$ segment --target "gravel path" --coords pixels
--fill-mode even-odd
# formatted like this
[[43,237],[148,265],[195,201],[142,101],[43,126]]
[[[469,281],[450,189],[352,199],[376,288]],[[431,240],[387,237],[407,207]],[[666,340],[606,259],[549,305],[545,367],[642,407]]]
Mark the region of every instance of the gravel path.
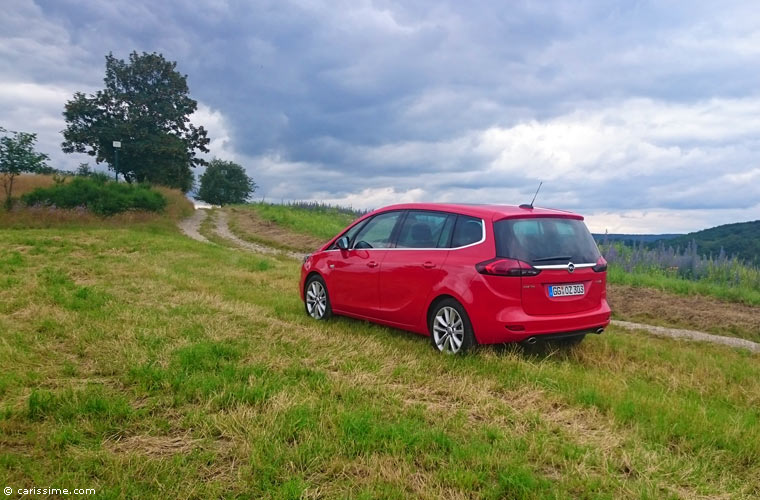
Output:
[[[753,352],[760,352],[760,344],[744,339],[715,335],[697,331],[657,326],[618,320],[613,320],[611,324],[630,330],[642,330],[654,335],[658,336],[706,342],[748,349]],[[215,223],[214,232],[219,236],[233,243],[238,247],[250,251],[272,255],[284,255],[301,261],[305,254],[275,249],[267,246],[246,241],[241,239],[232,232],[229,227],[227,212],[218,209],[215,213]],[[199,209],[190,217],[180,222],[179,226],[183,233],[192,238],[199,241],[210,243],[199,231],[200,226],[208,215],[207,210]]]
[[216,224],[214,230],[217,235],[232,242],[237,246],[251,251],[265,254],[284,255],[295,259],[302,260],[305,254],[294,252],[276,249],[259,244],[243,240],[233,233],[230,229],[228,223],[228,214],[224,211],[216,211]]
[[630,322],[617,320],[613,320],[611,323],[616,326],[631,330],[644,330],[653,335],[660,336],[706,342],[748,349],[753,352],[760,352],[760,344],[748,340],[732,337],[728,337],[716,335],[690,330],[671,328]]
[[[222,210],[217,210],[214,214],[215,218],[214,223],[213,232],[220,237],[229,241],[239,248],[258,253],[273,255],[284,255],[295,259],[302,260],[305,254],[277,249],[263,245],[243,240],[236,235],[230,230],[228,222],[228,214]],[[182,232],[189,237],[198,241],[209,243],[213,243],[203,236],[199,231],[201,225],[208,216],[208,210],[202,209],[197,209],[193,215],[183,220],[178,224]]]
[[210,241],[199,232],[200,226],[207,216],[208,211],[204,209],[196,209],[193,214],[193,215],[179,222],[179,227],[184,234],[193,239],[203,242],[210,243]]

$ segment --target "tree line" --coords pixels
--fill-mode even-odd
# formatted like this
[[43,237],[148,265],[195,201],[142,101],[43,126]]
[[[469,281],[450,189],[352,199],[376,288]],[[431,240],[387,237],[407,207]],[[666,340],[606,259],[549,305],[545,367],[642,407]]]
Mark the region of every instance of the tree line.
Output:
[[[241,203],[247,201],[256,189],[256,185],[241,165],[231,161],[214,158],[209,162],[198,155],[209,152],[210,139],[204,127],[191,124],[190,117],[197,109],[197,101],[190,97],[186,76],[177,71],[177,62],[167,61],[161,54],[132,52],[126,61],[107,54],[103,89],[89,95],[77,91],[65,104],[63,114],[66,124],[63,134],[62,150],[66,153],[84,153],[95,158],[96,164],[105,164],[117,179],[120,175],[127,183],[151,183],[190,191],[195,183],[193,168],[206,166],[196,197],[213,204]],[[49,156],[35,151],[36,134],[12,131],[0,127],[0,180],[3,186],[6,206],[10,208],[15,177],[23,173],[47,173],[55,170],[48,166]]]

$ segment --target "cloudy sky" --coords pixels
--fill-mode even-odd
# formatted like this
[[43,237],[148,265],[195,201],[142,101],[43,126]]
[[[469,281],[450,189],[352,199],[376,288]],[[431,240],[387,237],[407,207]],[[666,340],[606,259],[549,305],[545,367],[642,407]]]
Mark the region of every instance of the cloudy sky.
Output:
[[536,205],[571,209],[585,214],[591,230],[617,232],[685,232],[724,223],[760,219],[760,10],[756,2],[568,1],[351,1],[99,0],[9,0],[0,19],[0,127],[38,133],[40,150],[51,155],[54,166],[72,169],[90,157],[60,153],[63,105],[75,91],[93,92],[103,87],[105,53],[126,59],[130,51],[156,51],[177,62],[200,106],[193,120],[209,129],[212,155],[244,164],[259,186],[255,198],[272,201],[312,199],[367,208],[402,201],[449,201],[517,203],[529,201],[540,179],[545,183]]

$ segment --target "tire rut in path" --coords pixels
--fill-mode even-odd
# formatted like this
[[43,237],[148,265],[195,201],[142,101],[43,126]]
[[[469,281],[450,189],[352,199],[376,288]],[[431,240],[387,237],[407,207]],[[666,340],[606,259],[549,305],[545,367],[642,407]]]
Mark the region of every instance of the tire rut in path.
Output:
[[230,230],[228,222],[228,214],[224,211],[220,210],[215,212],[215,221],[214,232],[219,236],[233,243],[238,247],[255,252],[273,255],[284,255],[295,259],[302,260],[306,254],[272,248],[264,245],[243,240],[236,235]]
[[195,240],[207,243],[211,243],[208,239],[199,232],[201,225],[208,215],[207,210],[203,209],[196,209],[192,216],[185,218],[177,224],[182,232],[189,237]]
[[747,349],[753,352],[760,352],[760,344],[745,339],[715,335],[697,331],[657,326],[618,320],[613,320],[610,324],[630,330],[643,330],[653,335],[695,341],[707,342],[741,348]]

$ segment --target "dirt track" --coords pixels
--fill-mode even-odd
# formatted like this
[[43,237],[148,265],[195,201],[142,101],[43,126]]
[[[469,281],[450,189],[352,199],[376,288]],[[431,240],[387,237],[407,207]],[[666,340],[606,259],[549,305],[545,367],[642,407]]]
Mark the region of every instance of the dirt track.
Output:
[[236,235],[230,230],[228,222],[228,215],[226,211],[216,211],[216,223],[214,227],[215,233],[221,237],[226,239],[232,242],[239,247],[259,253],[284,255],[296,259],[302,259],[305,254],[286,250],[281,250],[255,243],[243,240]]
[[208,211],[204,209],[196,209],[192,216],[185,219],[179,222],[179,227],[182,232],[189,237],[198,241],[209,243],[209,240],[200,234],[199,230],[203,220],[207,217]]
[[642,330],[654,335],[673,338],[707,342],[725,345],[732,347],[738,347],[747,349],[754,352],[760,352],[760,344],[745,339],[708,334],[703,332],[643,324],[617,320],[613,320],[611,324],[630,330]]
[[[305,254],[285,250],[281,250],[243,240],[236,235],[230,230],[228,222],[228,216],[226,212],[222,210],[214,211],[214,225],[212,229],[215,234],[220,237],[231,242],[237,247],[254,252],[273,255],[284,255],[296,259],[302,259]],[[179,227],[184,234],[195,240],[207,243],[213,243],[200,233],[200,228],[205,219],[209,216],[209,210],[203,209],[197,209],[192,216],[183,220],[179,223]]]

